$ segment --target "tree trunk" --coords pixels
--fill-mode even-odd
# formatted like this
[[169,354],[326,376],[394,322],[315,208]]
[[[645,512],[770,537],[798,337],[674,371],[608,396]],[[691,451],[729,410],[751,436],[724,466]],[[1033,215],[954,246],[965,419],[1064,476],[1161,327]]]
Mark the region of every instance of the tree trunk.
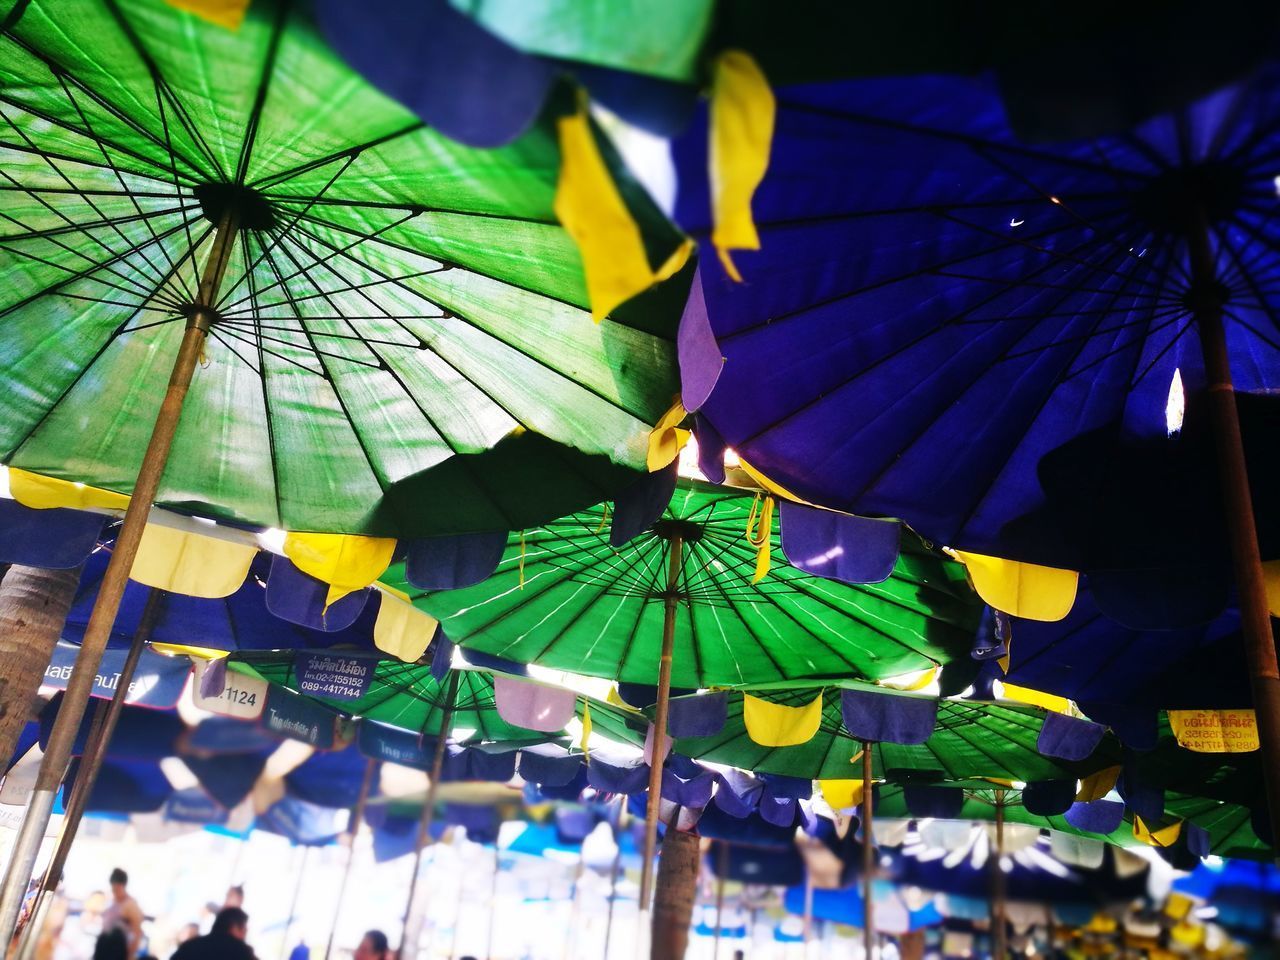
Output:
[[672,828],[667,831],[662,843],[654,896],[651,947],[651,960],[682,960],[685,953],[696,895],[700,863],[699,839],[696,835]]
[[0,583],[0,762],[7,762],[12,755],[24,725],[30,718],[31,709],[76,593],[82,569],[54,570],[14,565],[8,569]]
[[903,960],[923,960],[925,953],[925,936],[923,931],[913,931],[902,935],[898,939],[900,955]]

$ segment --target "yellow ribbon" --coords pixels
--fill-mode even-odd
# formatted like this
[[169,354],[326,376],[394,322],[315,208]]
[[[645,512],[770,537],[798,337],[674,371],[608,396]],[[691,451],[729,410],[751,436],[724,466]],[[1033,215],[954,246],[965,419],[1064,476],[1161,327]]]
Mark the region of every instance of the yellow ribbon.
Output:
[[648,444],[647,461],[647,469],[651,472],[659,471],[670,465],[677,457],[690,438],[690,431],[678,427],[689,415],[678,398],[663,415],[650,433]]
[[1122,769],[1119,765],[1102,770],[1080,780],[1081,785],[1075,799],[1079,802],[1089,802],[1103,798],[1114,788]]
[[651,269],[641,232],[625,203],[600,152],[584,103],[574,114],[560,118],[557,125],[561,155],[561,166],[554,205],[556,216],[577,245],[581,255],[593,320],[600,322],[617,306],[682,269],[693,249],[691,241],[685,240],[658,270]]
[[736,249],[759,250],[760,243],[751,208],[752,196],[767,172],[776,112],[776,102],[765,76],[751,56],[741,51],[732,50],[722,53],[715,63],[710,104],[710,175],[714,222],[712,240],[726,273],[736,282],[742,279],[729,252]]
[[251,0],[167,0],[170,6],[192,13],[207,21],[231,30],[238,30],[242,22]]
[[775,501],[772,496],[765,495],[761,506],[761,498],[758,494],[753,502],[746,526],[746,539],[758,551],[752,582],[757,584],[767,575],[771,564],[772,520]]
[[1136,839],[1151,846],[1166,848],[1172,846],[1178,839],[1181,833],[1183,821],[1180,820],[1166,827],[1152,830],[1147,826],[1140,816],[1135,814],[1133,818],[1133,833]]
[[585,760],[589,761],[589,740],[592,729],[592,722],[589,703],[586,697],[583,697],[582,731],[580,741],[580,746]]

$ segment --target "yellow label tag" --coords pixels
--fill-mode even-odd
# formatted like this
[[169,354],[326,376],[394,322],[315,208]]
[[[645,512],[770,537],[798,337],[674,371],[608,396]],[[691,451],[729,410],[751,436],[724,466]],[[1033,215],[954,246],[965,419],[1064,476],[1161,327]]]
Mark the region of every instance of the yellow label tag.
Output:
[[1253,710],[1169,710],[1168,714],[1172,730],[1179,745],[1194,752],[1209,753],[1240,753],[1258,750],[1260,745],[1255,715]]

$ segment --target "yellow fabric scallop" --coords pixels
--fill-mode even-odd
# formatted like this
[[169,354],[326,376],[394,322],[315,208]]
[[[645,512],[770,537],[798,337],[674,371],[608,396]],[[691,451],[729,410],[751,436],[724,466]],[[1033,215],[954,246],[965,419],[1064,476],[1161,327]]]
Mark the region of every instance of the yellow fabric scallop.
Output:
[[833,811],[838,812],[854,808],[862,803],[866,784],[860,779],[829,779],[819,781],[819,788],[824,798]]
[[793,707],[763,700],[743,693],[743,717],[747,732],[752,741],[765,747],[784,747],[806,743],[816,735],[821,721],[823,696],[820,691],[812,702],[802,707]]
[[776,115],[776,101],[763,72],[748,53],[731,49],[720,55],[714,65],[710,110],[710,146],[709,161],[714,223],[711,239],[727,274],[738,283],[742,278],[732,261],[730,250],[759,250],[760,243],[751,208],[752,197],[767,171]]
[[1232,753],[1251,752],[1259,749],[1260,743],[1254,710],[1238,709],[1234,710],[1168,710],[1168,716],[1171,729],[1179,746],[1194,752],[1205,753]]
[[[1181,922],[1174,925],[1170,931],[1171,939],[1177,944],[1189,947],[1199,947],[1205,940],[1205,931],[1204,927],[1193,923]],[[1177,894],[1170,894],[1170,899],[1180,896]]]
[[878,686],[909,692],[913,692],[922,690],[929,686],[939,677],[941,669],[937,664],[932,667],[899,676],[877,681]]
[[383,594],[374,627],[374,642],[378,649],[408,663],[416,662],[425,652],[438,627],[438,621],[413,605],[402,592],[378,583],[375,587]]
[[1176,920],[1181,920],[1187,917],[1193,904],[1192,900],[1184,894],[1172,892],[1166,898],[1164,906],[1164,914]]
[[20,503],[30,508],[41,509],[57,508],[126,510],[130,500],[128,496],[79,483],[44,476],[15,468],[9,468],[9,481],[11,496]]
[[583,697],[583,706],[581,722],[582,729],[579,744],[585,759],[589,761],[590,747],[589,743],[593,725],[592,722],[589,703],[587,699]]
[[1006,699],[1021,703],[1039,707],[1048,711],[1070,715],[1073,711],[1071,701],[1066,698],[1030,688],[1023,687],[1001,681],[1002,696]]
[[1077,802],[1088,802],[1104,798],[1116,785],[1122,768],[1118,765],[1106,768],[1082,779],[1080,783],[1080,788],[1075,798]]
[[290,533],[286,535],[283,549],[286,556],[303,572],[330,585],[326,600],[326,607],[346,595],[371,585],[389,566],[395,550],[396,539],[337,534]]
[[556,216],[577,245],[582,259],[593,320],[600,322],[617,306],[682,269],[694,248],[687,239],[656,272],[650,267],[641,232],[625,203],[600,152],[585,108],[557,120],[561,165],[554,204]]
[[1078,584],[1078,573],[1069,570],[1026,563],[955,550],[954,555],[966,566],[975,590],[988,605],[1009,614],[1033,620],[1051,622],[1063,619],[1070,611],[1074,603]]
[[1157,829],[1153,831],[1149,829],[1141,817],[1135,814],[1133,818],[1133,833],[1136,839],[1151,846],[1166,848],[1172,846],[1180,836],[1183,822],[1180,820],[1166,827]]
[[150,523],[146,525],[130,574],[132,580],[150,587],[182,595],[212,599],[226,597],[236,592],[244,582],[257,551],[256,547]]
[[618,691],[617,684],[611,686],[606,696],[606,702],[616,707],[627,709],[632,709],[629,704],[622,700]]
[[1266,595],[1270,614],[1274,617],[1280,617],[1280,560],[1264,561],[1262,565]]
[[171,6],[184,10],[212,23],[235,31],[240,27],[251,0],[166,0]]
[[689,430],[679,428],[679,424],[685,420],[688,414],[681,402],[677,400],[660,419],[651,432],[649,437],[647,457],[647,469],[651,472],[659,471],[670,465],[679,455],[680,451],[687,443],[691,435]]

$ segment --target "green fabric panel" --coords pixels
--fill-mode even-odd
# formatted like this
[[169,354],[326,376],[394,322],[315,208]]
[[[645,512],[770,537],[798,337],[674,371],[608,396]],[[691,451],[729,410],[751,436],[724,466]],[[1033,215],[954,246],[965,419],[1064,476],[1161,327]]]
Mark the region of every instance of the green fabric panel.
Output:
[[671,80],[697,82],[700,59],[715,7],[714,0],[492,0],[451,0],[454,7],[468,14],[514,46],[532,53],[654,75]]
[[[928,551],[908,535],[893,575],[885,583],[851,586],[811,576],[785,562],[776,513],[772,534],[773,567],[761,583],[752,585],[756,551],[745,539],[746,522],[755,498],[752,493],[682,481],[667,511],[668,518],[688,522],[701,533],[685,546],[671,680],[676,687],[749,684],[818,677],[885,678],[929,667],[968,654],[981,605],[965,584],[956,564]],[[609,523],[599,507],[513,534],[496,573],[484,583],[460,590],[426,593],[405,582],[402,564],[393,566],[383,578],[441,621],[449,637],[462,645],[510,659],[629,682],[656,683],[663,627],[668,541],[649,530],[618,550],[609,546]]]
[[[428,665],[385,660],[378,663],[369,691],[360,700],[339,700],[303,695],[348,717],[360,717],[433,737],[441,731],[449,677],[442,683],[436,681]],[[485,670],[466,669],[456,671],[460,677],[450,736],[461,744],[486,743],[536,743],[565,738],[508,724],[497,712],[493,675]],[[299,693],[292,654],[287,651],[241,652],[229,659],[229,668],[252,675]],[[645,735],[644,719],[600,701],[590,700],[593,731],[619,743],[643,744]],[[581,716],[584,698],[579,697],[577,712]]]
[[[931,782],[958,781],[987,778],[1024,782],[1082,776],[1118,762],[1118,745],[1109,741],[1085,762],[1073,763],[1040,756],[1036,744],[1044,714],[1035,708],[973,701],[940,700],[935,732],[923,745],[878,743],[873,746],[873,774],[878,780]],[[806,744],[772,748],[759,745],[750,738],[744,722],[742,693],[730,692],[727,721],[720,733],[709,737],[679,739],[675,745],[677,753],[755,771],[818,779],[861,779],[860,744],[843,728],[839,689],[823,690],[823,714],[819,732]],[[752,695],[796,708],[811,703],[821,688],[793,687],[785,690],[754,690]]]
[[[363,81],[328,49],[295,3],[255,2],[241,30],[228,31],[155,0],[34,0],[0,43],[0,244],[7,283],[0,292],[0,357],[11,399],[0,412],[0,462],[128,493],[144,451],[220,211],[229,202],[226,184],[255,191],[216,303],[220,313],[196,373],[160,492],[161,504],[235,522],[295,529],[409,537],[511,526],[503,495],[478,495],[454,508],[456,470],[437,471],[465,455],[499,486],[519,484],[528,471],[548,481],[528,488],[523,522],[537,522],[614,494],[632,475],[583,466],[591,457],[643,469],[649,430],[678,390],[673,340],[691,268],[597,326],[588,314],[580,255],[552,212],[560,159],[551,111],[520,140],[499,150],[474,150],[442,137]],[[665,258],[682,239],[603,146],[651,250]],[[528,468],[493,448],[518,433],[538,434],[566,452],[541,448]],[[562,487],[541,504],[537,494]]]

